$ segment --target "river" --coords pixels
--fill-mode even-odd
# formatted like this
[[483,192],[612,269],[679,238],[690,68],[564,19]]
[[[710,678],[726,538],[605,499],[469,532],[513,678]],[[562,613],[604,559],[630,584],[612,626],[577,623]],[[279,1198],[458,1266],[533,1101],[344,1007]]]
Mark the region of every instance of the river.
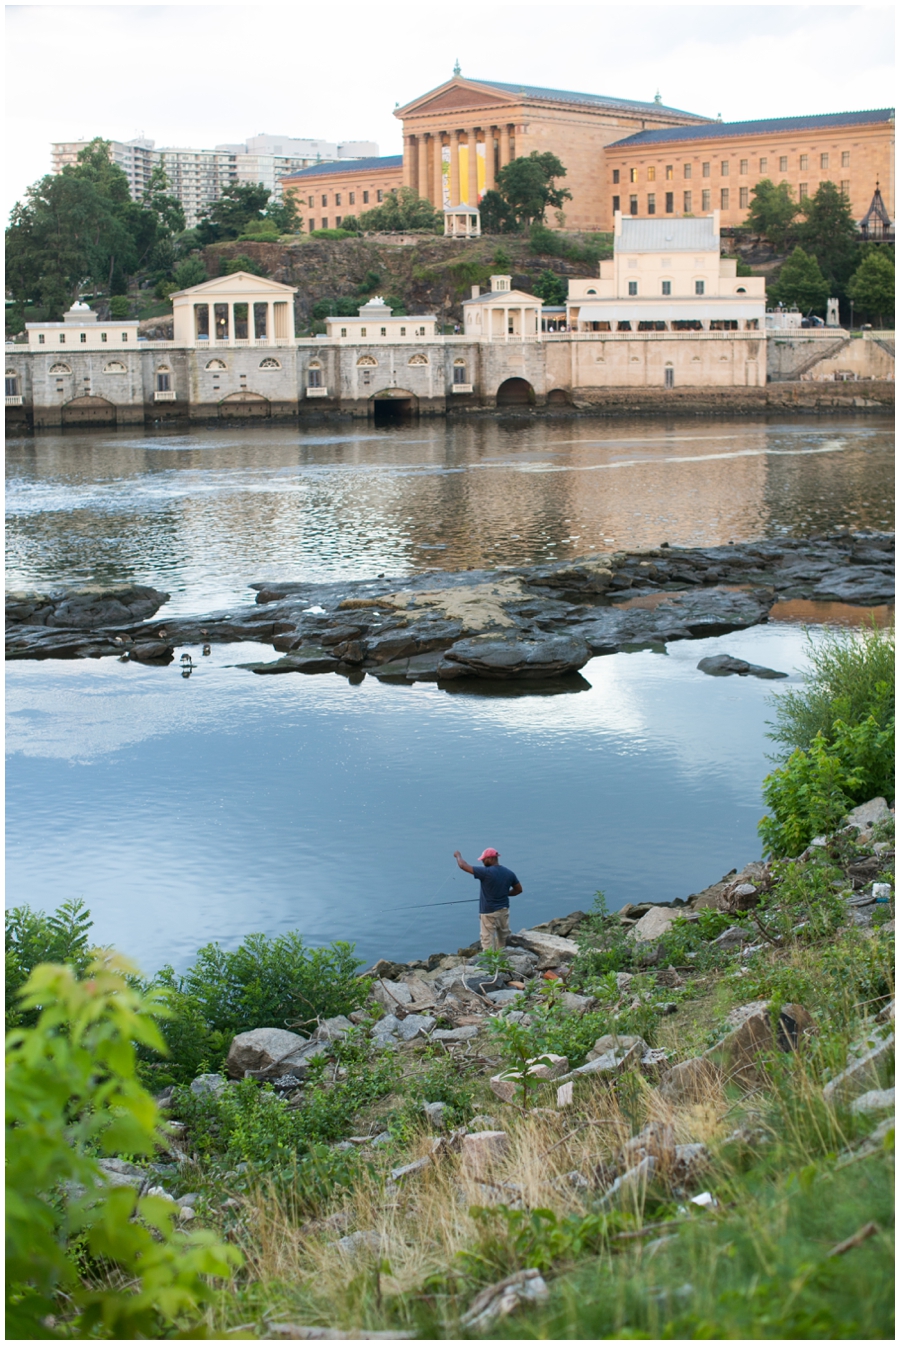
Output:
[[[82,897],[93,913],[97,941],[114,944],[150,973],[166,961],[183,968],[206,940],[233,946],[248,932],[298,930],[311,944],[349,938],[363,957],[414,957],[468,943],[476,934],[475,884],[452,863],[457,846],[470,859],[492,844],[523,881],[512,927],[587,908],[600,887],[611,905],[684,896],[759,854],[757,835],[773,683],[703,676],[695,664],[711,652],[729,652],[799,676],[804,664],[804,633],[792,614],[741,634],[594,659],[584,668],[585,690],[547,696],[500,688],[489,694],[295,675],[259,678],[232,665],[272,654],[268,647],[214,646],[193,674],[108,660],[7,664],[7,902],[50,909],[67,897]],[[295,426],[202,428],[188,432],[82,431],[9,440],[7,455],[7,589],[125,580],[155,584],[173,595],[164,612],[198,612],[252,598],[248,583],[266,579],[336,579],[537,560],[668,541],[688,545],[854,527],[893,527],[893,432],[885,418],[831,418],[801,421],[607,421],[572,419],[420,423],[397,429],[298,430]],[[806,620],[854,616],[806,609]]]

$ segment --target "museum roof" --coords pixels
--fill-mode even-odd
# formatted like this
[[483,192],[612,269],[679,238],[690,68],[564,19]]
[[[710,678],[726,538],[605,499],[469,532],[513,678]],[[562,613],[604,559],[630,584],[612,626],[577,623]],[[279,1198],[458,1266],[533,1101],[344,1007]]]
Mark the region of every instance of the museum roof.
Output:
[[292,179],[360,171],[369,172],[402,167],[403,159],[402,155],[392,155],[355,159],[347,159],[319,164],[285,175]]
[[604,107],[641,110],[659,115],[669,113],[705,120],[700,115],[673,108],[654,101],[646,102],[593,94],[533,86],[524,84],[508,83],[467,77],[468,82],[543,101],[558,101]]
[[797,116],[738,122],[716,122],[641,131],[606,146],[607,150],[621,148],[638,148],[656,144],[709,139],[725,139],[738,136],[765,135],[882,123],[892,120],[895,114],[892,107],[872,110],[804,116]]

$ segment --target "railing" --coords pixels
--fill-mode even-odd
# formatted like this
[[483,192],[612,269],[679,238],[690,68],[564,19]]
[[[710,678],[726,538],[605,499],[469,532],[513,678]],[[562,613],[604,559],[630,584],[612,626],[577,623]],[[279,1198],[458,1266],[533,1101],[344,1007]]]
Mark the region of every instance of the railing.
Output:
[[197,337],[195,343],[195,348],[204,349],[214,347],[218,348],[263,347],[284,347],[293,345],[297,338],[285,337],[263,338],[215,338],[211,340],[207,338]]
[[624,341],[644,340],[669,341],[677,339],[728,340],[765,338],[767,334],[764,328],[739,331],[714,331],[702,330],[662,331],[612,331],[544,333],[544,339],[548,341]]
[[5,400],[6,406],[18,406],[23,404],[23,395],[6,395]]
[[176,392],[173,390],[157,390],[154,394],[154,401],[176,401]]

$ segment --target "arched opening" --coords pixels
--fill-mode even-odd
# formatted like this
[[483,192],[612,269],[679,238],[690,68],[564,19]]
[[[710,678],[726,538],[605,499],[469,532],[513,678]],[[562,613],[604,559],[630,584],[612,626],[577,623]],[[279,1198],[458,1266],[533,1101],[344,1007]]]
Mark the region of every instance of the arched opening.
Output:
[[229,395],[219,403],[218,413],[220,418],[268,418],[271,414],[271,405],[268,399],[257,393],[244,390]]
[[532,406],[535,402],[535,394],[532,385],[525,379],[518,377],[514,377],[506,380],[498,387],[496,401],[497,406]]
[[116,424],[116,408],[114,404],[99,396],[84,395],[71,400],[62,407],[62,425],[82,424],[107,425]]
[[567,406],[571,403],[568,393],[563,389],[557,388],[552,390],[548,393],[547,400],[548,406]]
[[370,399],[369,405],[371,414],[376,425],[385,425],[402,423],[411,419],[418,414],[418,398],[412,393],[406,390],[395,388],[389,388],[378,393]]

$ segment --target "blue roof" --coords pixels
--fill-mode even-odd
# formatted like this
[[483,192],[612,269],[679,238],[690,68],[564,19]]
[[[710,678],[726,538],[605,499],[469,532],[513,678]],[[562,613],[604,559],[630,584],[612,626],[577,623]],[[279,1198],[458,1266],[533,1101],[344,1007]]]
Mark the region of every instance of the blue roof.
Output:
[[369,172],[403,167],[403,155],[393,155],[355,159],[347,159],[319,164],[285,175],[292,179],[353,171],[364,171]]
[[509,93],[522,95],[535,99],[550,101],[561,101],[613,108],[632,109],[659,114],[674,113],[680,116],[695,118],[699,121],[706,120],[700,115],[669,107],[660,103],[639,101],[593,94],[575,92],[534,86],[477,79],[473,77],[471,83],[502,90]]
[[752,135],[771,135],[809,130],[814,131],[828,128],[882,123],[894,119],[894,108],[805,116],[798,116],[739,122],[716,122],[704,124],[642,131],[607,145],[606,149],[639,147],[656,144],[705,139],[718,139]]

